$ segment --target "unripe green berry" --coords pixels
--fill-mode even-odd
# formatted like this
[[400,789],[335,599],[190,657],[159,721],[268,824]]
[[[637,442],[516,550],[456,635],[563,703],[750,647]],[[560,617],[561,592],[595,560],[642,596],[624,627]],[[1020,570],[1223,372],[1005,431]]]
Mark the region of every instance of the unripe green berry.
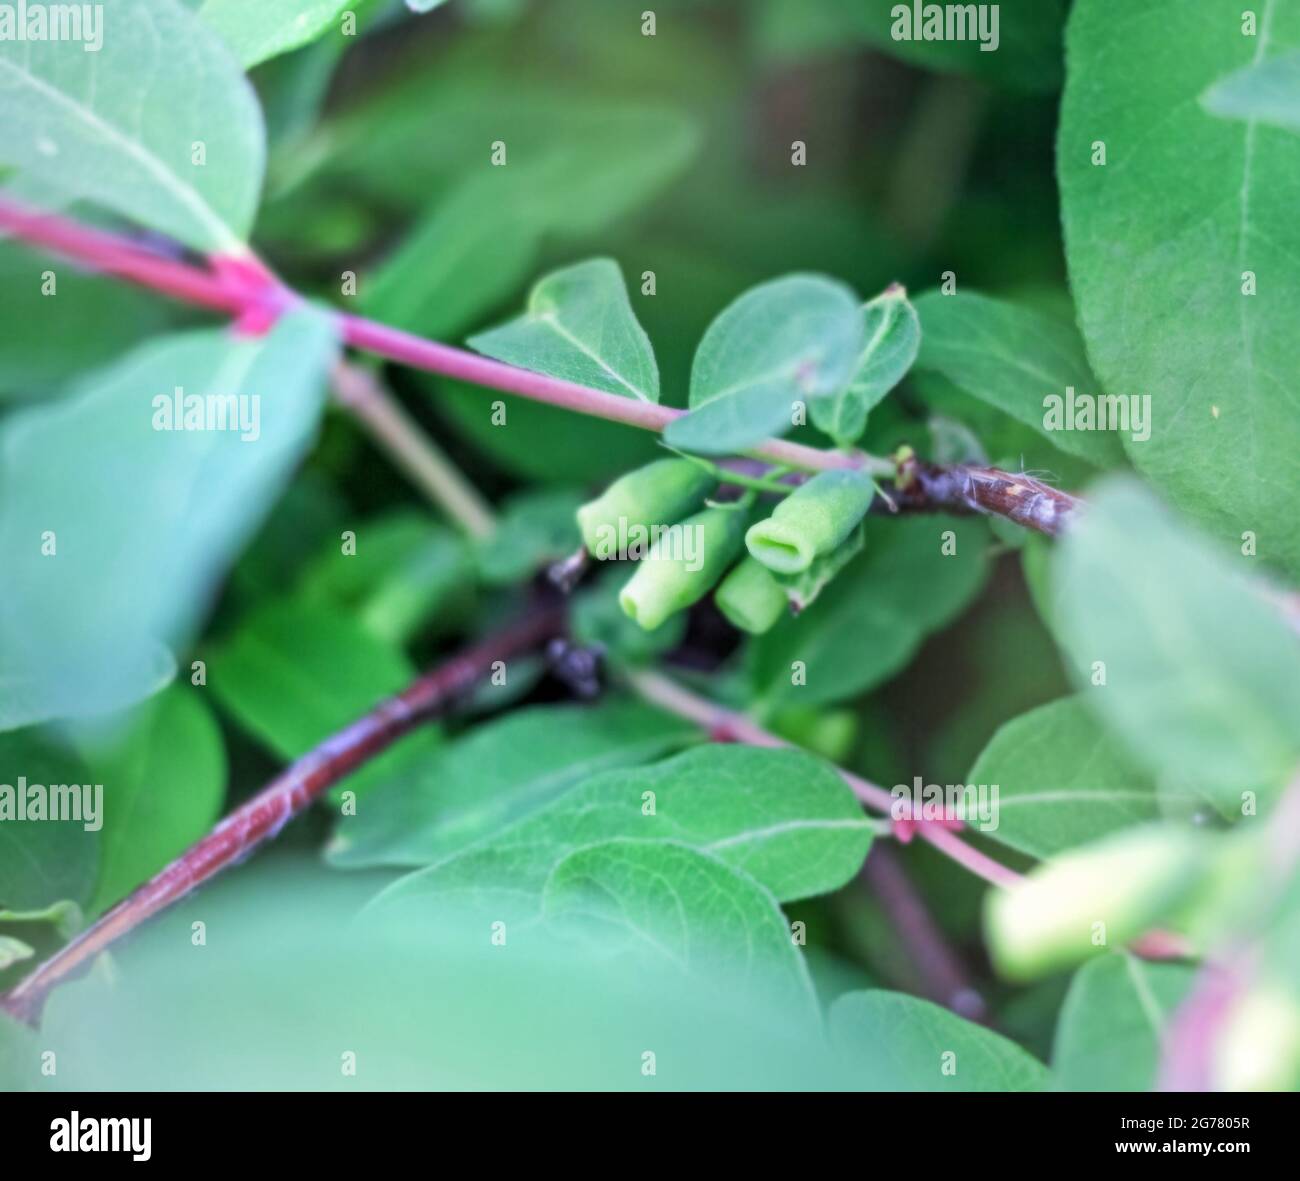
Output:
[[685,459],[665,459],[656,461],[628,473],[610,485],[602,495],[578,508],[577,519],[585,545],[594,558],[607,559],[623,556],[617,552],[621,538],[644,533],[648,547],[656,528],[672,524],[700,508],[717,483],[714,476],[700,465]]
[[1031,872],[1023,882],[991,893],[986,909],[987,940],[996,965],[1008,977],[1028,979],[1080,962],[1102,949],[1119,948],[1162,919],[1195,889],[1205,850],[1205,834],[1155,825],[1129,831],[1055,858]]
[[715,594],[715,603],[726,618],[738,629],[754,634],[761,634],[769,630],[788,611],[788,597],[766,566],[747,555],[726,577]]
[[821,473],[797,489],[777,506],[770,517],[753,525],[745,537],[750,555],[778,574],[796,574],[808,569],[816,557],[830,553],[846,540],[867,512],[875,493],[873,481],[862,473],[844,470]]
[[620,594],[619,601],[625,613],[645,630],[653,630],[674,614],[689,607],[707,594],[741,550],[748,513],[738,508],[715,507],[706,509],[675,525],[654,544]]

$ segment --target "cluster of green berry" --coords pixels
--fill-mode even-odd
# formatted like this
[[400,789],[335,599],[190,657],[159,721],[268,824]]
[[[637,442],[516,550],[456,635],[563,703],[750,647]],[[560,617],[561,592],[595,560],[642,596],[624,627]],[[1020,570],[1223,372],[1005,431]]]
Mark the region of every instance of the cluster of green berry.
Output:
[[[708,500],[726,474],[687,458],[655,461],[620,478],[599,497],[578,509],[578,521],[587,550],[596,558],[642,557],[618,598],[624,613],[648,631],[704,598],[716,585],[715,604],[735,627],[757,635],[770,629],[792,603],[798,609],[807,601],[810,582],[821,586],[858,547],[852,540],[876,493],[872,478],[854,470],[825,472],[788,491],[769,516],[758,520],[754,490],[732,503],[716,503]],[[644,554],[615,551],[611,538],[649,538]]]

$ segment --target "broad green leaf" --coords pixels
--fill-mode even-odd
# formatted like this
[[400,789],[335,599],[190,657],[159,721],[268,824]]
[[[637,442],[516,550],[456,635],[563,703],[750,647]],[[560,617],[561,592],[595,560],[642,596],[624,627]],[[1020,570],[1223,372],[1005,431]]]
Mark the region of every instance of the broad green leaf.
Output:
[[651,432],[584,415],[569,413],[549,405],[464,383],[422,378],[419,383],[430,392],[430,405],[450,419],[457,433],[472,443],[476,452],[483,454],[512,474],[545,483],[570,485],[577,480],[591,483],[608,482],[627,470],[664,456],[658,437]]
[[1053,1084],[1056,1089],[1072,1091],[1142,1091],[1154,1088],[1161,1042],[1168,1019],[1190,988],[1196,970],[1189,965],[1147,962],[1123,951],[1094,960],[1076,971],[1059,1017],[1052,1057]]
[[[105,792],[96,790],[92,775],[77,755],[30,730],[0,733],[0,872],[0,911],[37,911],[66,900],[84,906],[92,895],[98,870]],[[50,818],[57,808],[59,819]],[[40,818],[33,817],[39,806]],[[77,790],[58,791],[60,787]]]
[[209,830],[221,811],[226,785],[226,760],[222,736],[213,715],[197,691],[173,687],[141,706],[125,732],[107,743],[83,743],[83,752],[97,780],[103,781],[105,804],[98,880],[92,910],[106,909],[156,872]]
[[471,337],[468,343],[479,352],[517,366],[642,401],[658,402],[659,378],[651,342],[634,315],[617,263],[609,259],[595,259],[556,271],[539,281],[531,290],[525,315],[500,327]]
[[216,31],[233,52],[244,69],[250,69],[259,63],[307,44],[337,25],[342,14],[357,5],[358,0],[204,0],[199,13],[204,22]]
[[[1293,774],[1300,757],[1300,639],[1249,580],[1258,568],[1254,559],[1217,552],[1178,523],[1136,482],[1118,477],[1095,488],[1086,518],[1060,544],[1054,567],[1056,619],[1084,699],[1151,769],[1193,791],[1204,791],[1227,816],[1241,815],[1242,789],[1263,790],[1265,800]],[[1096,683],[1100,661],[1105,683]]]
[[[337,607],[295,598],[268,602],[245,619],[232,637],[208,659],[208,683],[223,708],[271,751],[286,761],[296,759],[413,681],[416,671],[399,648],[372,635],[350,614]],[[437,743],[435,732],[426,727],[395,749],[377,758],[345,782],[345,789],[364,790],[409,767],[406,760],[430,756]]]
[[711,853],[670,841],[618,839],[581,847],[558,863],[546,881],[542,907],[549,925],[578,934],[605,955],[613,948],[658,956],[687,975],[734,981],[740,986],[740,1000],[783,1004],[793,1022],[820,1022],[820,1015],[807,968],[773,895],[751,878]]
[[520,165],[506,168],[490,168],[468,176],[428,210],[372,278],[361,279],[360,292],[365,309],[370,316],[406,330],[440,338],[456,335],[511,296],[533,272],[545,227],[534,211],[532,185],[537,170]]
[[[1179,510],[1234,548],[1251,531],[1263,561],[1300,575],[1300,531],[1294,527],[1294,490],[1300,478],[1300,420],[1295,365],[1296,307],[1300,305],[1300,275],[1287,259],[1300,251],[1300,137],[1260,122],[1223,120],[1204,110],[1198,99],[1216,80],[1244,66],[1264,63],[1300,47],[1300,7],[1272,2],[1256,7],[1258,35],[1242,35],[1242,7],[1227,0],[1207,0],[1192,11],[1175,0],[1153,0],[1137,10],[1123,0],[1083,0],[1074,6],[1069,28],[1069,71],[1057,149],[1069,273],[1091,359],[1108,393],[1151,397],[1153,428],[1148,441],[1122,440],[1131,460]],[[1104,144],[1106,164],[1095,163]]]
[[582,848],[608,840],[671,841],[704,851],[747,874],[783,902],[837,890],[860,869],[870,845],[872,829],[842,779],[823,763],[800,751],[738,746],[704,746],[650,766],[609,771],[572,786],[529,819],[499,830],[477,845],[397,882],[376,904],[427,922],[447,899],[469,900],[499,916],[510,914],[525,922],[536,919],[547,876],[562,859]]
[[998,408],[1039,433],[1060,449],[1104,468],[1122,461],[1122,451],[1115,432],[1090,429],[1051,429],[1047,417],[1051,398],[1061,399],[1063,408],[1070,386],[1077,395],[1092,400],[1102,393],[1085,357],[1082,341],[1072,326],[1047,315],[1016,304],[976,294],[927,292],[916,300],[916,309],[923,327],[917,369],[936,371],[971,395]]
[[920,343],[919,319],[903,288],[895,285],[864,305],[865,344],[852,379],[846,387],[833,395],[813,401],[810,408],[813,423],[843,447],[857,442],[865,429],[868,414],[902,379],[915,361]]
[[[971,75],[1007,88],[1037,92],[1057,90],[1062,76],[1062,32],[1065,15],[1064,0],[1002,0],[1001,4],[971,5],[934,4],[928,0],[913,0],[901,5],[892,0],[814,0],[841,11],[860,37],[876,48],[925,69]],[[930,24],[937,9],[942,27]],[[996,48],[985,50],[984,45],[994,46],[994,19],[996,23]]]
[[871,990],[846,994],[833,1003],[829,1016],[830,1038],[851,1072],[857,1087],[870,1090],[903,1091],[1012,1092],[1044,1090],[1048,1079],[1048,1069],[1014,1042],[930,1002],[900,993]]
[[[823,1089],[844,1084],[819,1035],[791,1017],[790,1005],[746,1006],[744,980],[685,978],[653,951],[616,959],[557,935],[493,946],[486,925],[472,943],[440,932],[395,928],[380,930],[353,921],[357,906],[374,887],[368,876],[326,871],[304,856],[259,857],[204,889],[197,904],[165,912],[113,949],[113,976],[98,972],[54,991],[39,1036],[0,1017],[0,1084],[10,1089],[41,1087],[79,1092],[127,1086],[163,1090],[288,1088],[298,1090],[521,1088],[529,1090]],[[208,951],[192,947],[190,924],[199,915],[208,924]],[[44,1050],[57,1053],[57,1076],[40,1075]],[[344,1050],[356,1052],[357,1075],[339,1069]],[[655,1075],[643,1074],[644,1052],[652,1048],[658,1060]],[[772,968],[774,983],[788,978],[784,960]]]
[[466,589],[472,575],[467,547],[457,535],[419,510],[399,510],[362,521],[351,530],[353,545],[346,552],[340,538],[333,538],[303,574],[296,591],[303,599],[344,606],[373,636],[395,646],[403,643]]
[[711,455],[743,450],[768,436],[787,433],[795,421],[796,404],[832,395],[849,383],[863,351],[865,330],[861,308],[853,292],[843,284],[820,276],[797,274],[765,283],[746,292],[723,311],[707,329],[696,353],[690,379],[690,414],[669,424],[663,435],[672,446]]
[[1159,813],[1154,783],[1115,738],[1108,734],[1080,697],[1070,697],[1039,707],[1006,723],[993,736],[966,777],[966,784],[998,785],[997,827],[986,830],[993,839],[1041,859],[1137,823],[1156,819]]
[[[753,689],[765,703],[824,704],[850,698],[883,682],[906,665],[926,635],[948,624],[981,589],[986,569],[987,532],[981,521],[934,516],[865,521],[865,552],[841,572],[806,613],[780,623],[750,646],[747,664]],[[945,532],[955,536],[956,552],[945,556]]]
[[[0,243],[0,400],[32,400],[51,393],[52,388],[77,374],[108,362],[131,344],[166,323],[162,305],[135,290],[9,242]],[[52,273],[53,294],[46,294],[46,273]]]
[[1272,58],[1262,59],[1231,74],[1215,83],[1202,97],[1202,104],[1210,113],[1225,118],[1259,122],[1300,133],[1300,52],[1291,52]]
[[404,782],[393,782],[359,802],[356,815],[344,818],[328,851],[332,863],[349,868],[383,865],[418,866],[439,862],[524,820],[593,774],[657,757],[696,739],[694,727],[636,703],[612,701],[591,707],[541,706],[525,708],[480,726],[433,755]]
[[[287,316],[269,335],[252,341],[212,329],[146,343],[106,371],[90,376],[62,401],[11,417],[0,434],[0,548],[7,556],[11,585],[0,605],[0,718],[10,717],[10,686],[24,686],[29,710],[47,718],[119,709],[156,690],[167,676],[167,646],[187,645],[232,560],[268,511],[313,437],[322,405],[324,381],[337,347],[331,322],[310,311]],[[178,392],[218,428],[217,410],[240,424],[231,429],[168,429]]]
[[0,163],[18,169],[20,185],[35,185],[69,199],[86,198],[201,251],[245,254],[244,240],[256,210],[266,153],[262,120],[255,94],[219,37],[175,0],[114,0],[110,5],[92,6],[97,18],[82,31],[96,36],[83,42],[0,40],[0,97],[7,115],[0,127]]
[[[557,93],[554,83],[521,75],[511,36],[494,52],[481,41],[465,37],[433,70],[423,58],[388,86],[375,88],[372,97],[351,106],[326,125],[316,158],[306,160],[303,180],[326,192],[346,186],[389,206],[415,211],[427,209],[431,193],[446,192],[482,172],[513,173],[518,167],[537,183],[528,216],[563,234],[592,234],[651,199],[691,159],[701,138],[691,118],[675,107],[628,102],[626,90],[572,95]],[[506,166],[492,165],[492,144],[506,144]],[[510,87],[499,84],[504,70],[512,71]],[[300,202],[302,194],[286,190],[285,197]]]

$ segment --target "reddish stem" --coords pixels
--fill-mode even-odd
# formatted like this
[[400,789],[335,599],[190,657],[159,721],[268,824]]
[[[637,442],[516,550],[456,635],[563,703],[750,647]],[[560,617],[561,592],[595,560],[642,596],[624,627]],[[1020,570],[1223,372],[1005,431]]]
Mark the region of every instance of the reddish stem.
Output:
[[[208,269],[158,255],[115,235],[0,198],[0,230],[176,299],[232,315],[244,330],[261,331],[301,298],[252,258],[215,258]],[[686,411],[624,397],[513,366],[348,313],[337,314],[342,337],[351,346],[409,366],[632,427],[659,432]],[[1072,519],[1081,502],[1038,481],[995,469],[958,465],[947,468],[913,462],[901,473],[900,502],[909,510],[996,513],[1045,533],[1056,534]],[[773,464],[812,471],[858,467],[882,478],[894,475],[893,463],[858,452],[824,450],[773,438],[755,447],[751,453]]]
[[536,648],[563,629],[563,608],[544,604],[510,626],[452,658],[294,762],[289,768],[170,864],[120,902],[0,999],[0,1010],[35,1025],[48,992],[130,931],[276,836],[286,824],[356,768],[370,760],[418,724],[441,713],[467,693],[490,672],[493,664]]

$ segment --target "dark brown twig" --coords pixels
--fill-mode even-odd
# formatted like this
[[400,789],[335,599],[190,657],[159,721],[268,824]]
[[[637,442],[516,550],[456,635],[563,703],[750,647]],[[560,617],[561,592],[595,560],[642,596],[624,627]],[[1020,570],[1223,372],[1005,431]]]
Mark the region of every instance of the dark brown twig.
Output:
[[456,655],[303,756],[183,854],[106,913],[0,999],[0,1010],[35,1025],[49,991],[87,965],[93,958],[136,927],[279,834],[283,827],[331,788],[420,723],[446,712],[490,673],[494,664],[536,649],[563,630],[564,614],[560,604],[542,602],[520,620]]

